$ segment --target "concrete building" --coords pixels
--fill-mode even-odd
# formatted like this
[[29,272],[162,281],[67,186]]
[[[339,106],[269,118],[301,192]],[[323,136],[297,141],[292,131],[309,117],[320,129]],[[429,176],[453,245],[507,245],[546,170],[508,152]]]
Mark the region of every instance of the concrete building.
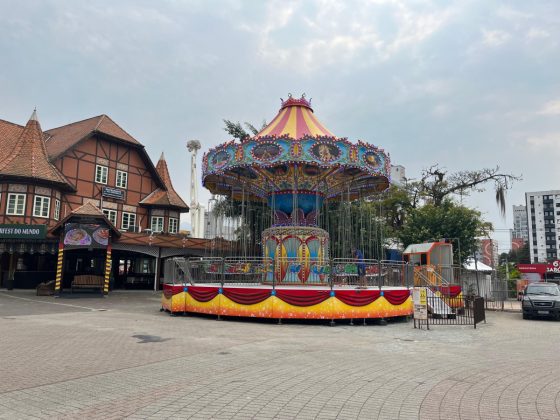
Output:
[[405,184],[406,180],[406,176],[405,167],[401,165],[391,165],[391,172],[390,170],[391,178],[391,182],[397,185],[397,186],[401,186]]
[[560,233],[560,190],[548,190],[550,191],[530,192],[526,192],[526,197],[528,228],[528,235],[530,250],[530,257],[533,262],[545,262],[557,259]]
[[513,205],[513,222],[512,239],[523,239],[524,242],[528,242],[529,238],[528,224],[527,211],[527,207],[523,205]]

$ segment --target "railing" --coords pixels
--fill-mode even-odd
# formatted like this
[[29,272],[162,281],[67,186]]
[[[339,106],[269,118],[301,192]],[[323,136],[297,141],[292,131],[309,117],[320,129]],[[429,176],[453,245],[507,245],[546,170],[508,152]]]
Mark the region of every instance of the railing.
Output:
[[421,328],[425,327],[430,330],[430,325],[473,325],[474,329],[482,321],[486,322],[485,317],[485,313],[484,298],[478,296],[472,298],[461,295],[445,298],[440,293],[427,293],[426,297],[428,310],[428,315],[426,319],[414,319],[414,328]]
[[223,280],[223,284],[250,285],[266,283],[272,281],[274,268],[272,259],[255,257],[251,258],[233,257],[228,257],[224,259],[223,269],[224,271]]
[[[367,259],[362,260],[338,258],[329,259],[321,258],[310,259],[303,262],[298,258],[234,257],[195,257],[187,258],[177,257],[167,261],[164,270],[164,279],[166,283],[183,284],[226,284],[247,285],[264,284],[274,287],[278,285],[297,285],[339,287],[351,286],[376,287],[406,287],[419,286],[430,287],[436,289],[460,286],[463,295],[474,296],[478,294],[487,297],[491,286],[479,287],[472,271],[468,274],[457,266],[415,266],[405,262]],[[480,274],[480,283],[484,281],[484,275]]]

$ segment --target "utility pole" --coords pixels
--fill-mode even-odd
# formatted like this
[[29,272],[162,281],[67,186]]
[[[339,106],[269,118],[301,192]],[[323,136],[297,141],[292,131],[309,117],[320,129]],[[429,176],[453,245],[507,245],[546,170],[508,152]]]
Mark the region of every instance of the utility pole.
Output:
[[477,287],[477,295],[480,296],[479,277],[477,261],[478,263],[478,251],[474,251],[475,272]]

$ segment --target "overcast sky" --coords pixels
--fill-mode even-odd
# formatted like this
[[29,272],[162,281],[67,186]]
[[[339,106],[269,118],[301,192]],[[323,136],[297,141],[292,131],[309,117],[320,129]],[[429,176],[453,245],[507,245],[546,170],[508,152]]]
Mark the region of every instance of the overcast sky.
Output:
[[[229,139],[223,129],[222,118],[259,123],[273,118],[286,94],[312,96],[316,116],[337,136],[366,140],[389,151],[393,163],[405,165],[408,178],[417,178],[421,170],[436,162],[451,171],[496,166],[525,178],[508,193],[508,214],[505,220],[500,217],[491,192],[476,194],[464,202],[481,210],[494,225],[501,249],[506,247],[512,222],[511,205],[524,203],[525,191],[560,189],[560,93],[560,1],[531,1],[304,1],[64,1],[0,0],[0,118],[24,125],[36,105],[43,130],[105,113],[145,145],[154,162],[164,150],[176,189],[189,203],[186,139],[200,139],[204,149]],[[201,201],[207,201],[210,195],[204,190]]]

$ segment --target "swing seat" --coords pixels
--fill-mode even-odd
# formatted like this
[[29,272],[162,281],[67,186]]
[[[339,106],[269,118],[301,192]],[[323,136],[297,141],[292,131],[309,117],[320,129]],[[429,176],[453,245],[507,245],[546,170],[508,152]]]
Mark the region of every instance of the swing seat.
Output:
[[344,267],[344,273],[348,275],[354,275],[358,273],[358,268],[356,264],[346,264]]

